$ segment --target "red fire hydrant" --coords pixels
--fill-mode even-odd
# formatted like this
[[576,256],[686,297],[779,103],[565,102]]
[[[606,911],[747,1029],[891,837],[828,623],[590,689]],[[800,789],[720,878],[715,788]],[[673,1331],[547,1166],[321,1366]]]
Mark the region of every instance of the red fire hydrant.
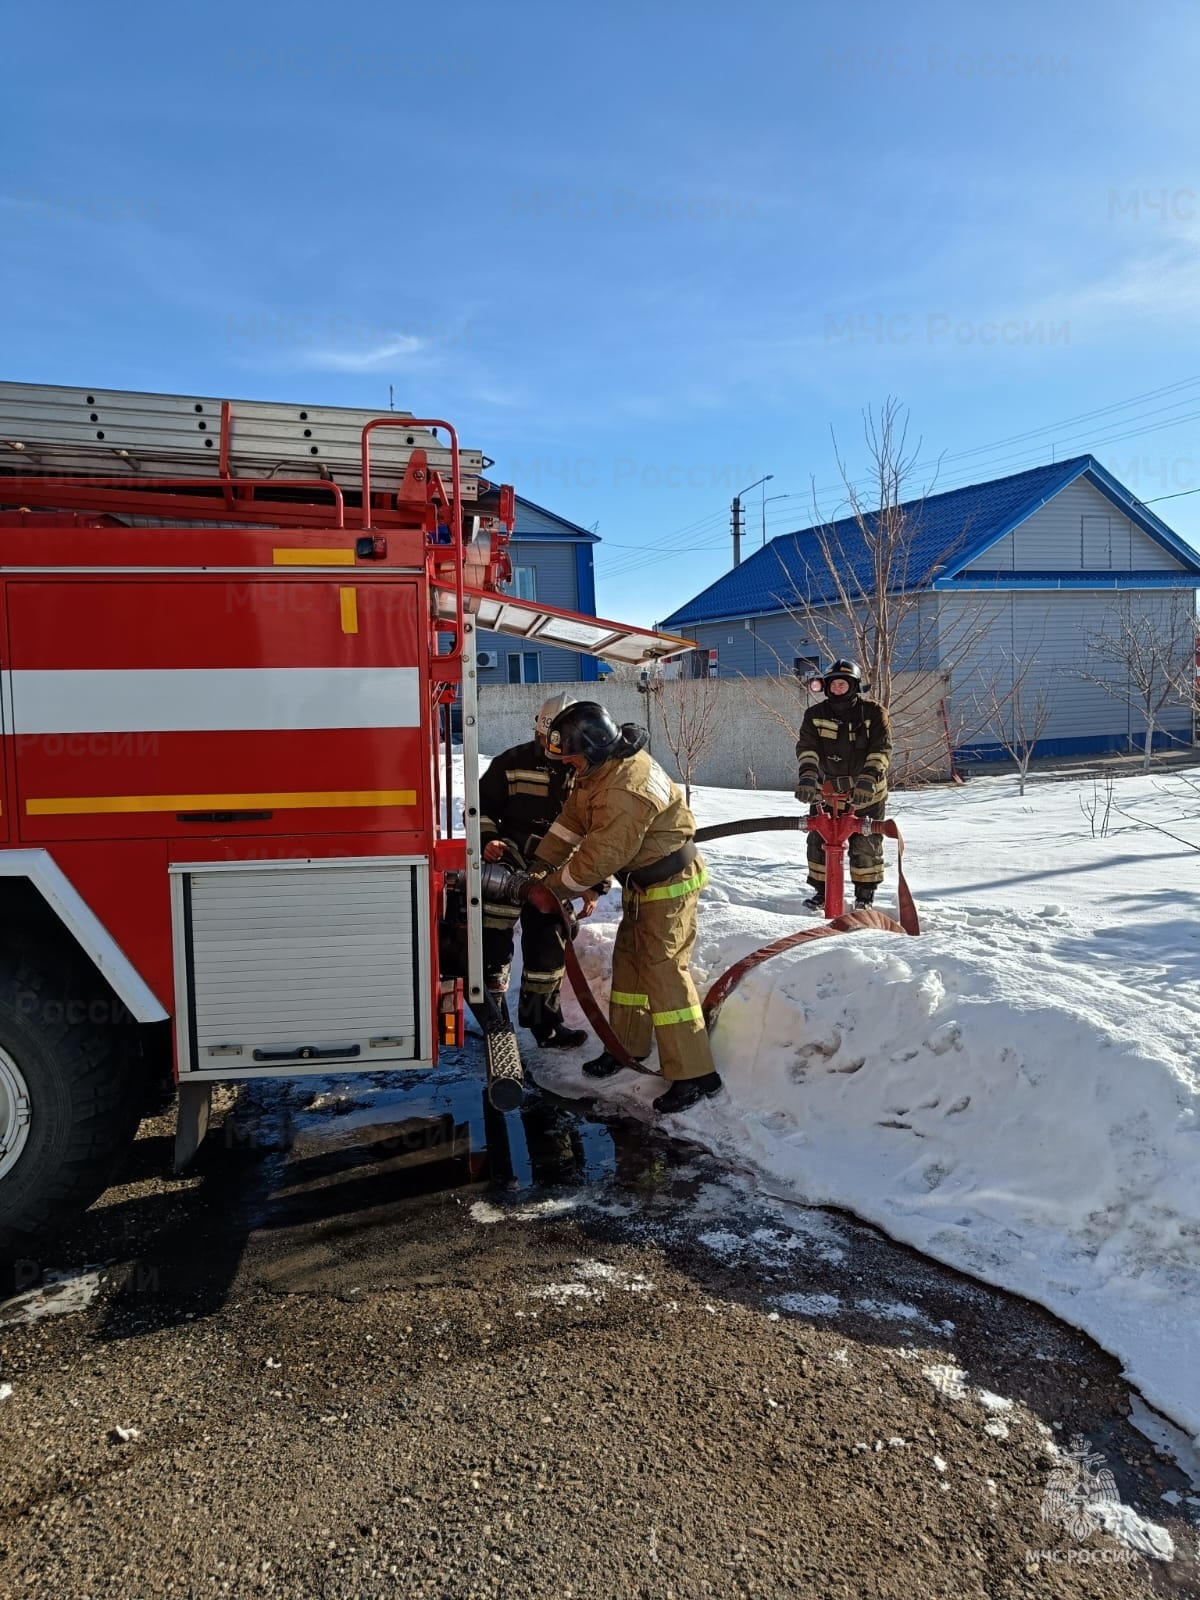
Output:
[[824,843],[826,868],[825,899],[825,915],[831,920],[841,916],[844,910],[844,867],[847,843],[852,836],[860,833],[869,834],[872,830],[872,820],[857,815],[851,808],[849,796],[826,784],[821,792],[824,809],[807,818],[807,831],[816,833]]

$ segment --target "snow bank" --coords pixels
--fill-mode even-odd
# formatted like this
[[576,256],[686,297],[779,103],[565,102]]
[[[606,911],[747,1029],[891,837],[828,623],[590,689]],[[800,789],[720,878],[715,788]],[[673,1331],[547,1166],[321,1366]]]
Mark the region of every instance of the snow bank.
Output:
[[[1148,1400],[1200,1438],[1200,1365],[1194,1360],[1200,1313],[1200,1089],[1195,1042],[1200,1016],[1200,932],[1195,885],[1200,855],[1127,817],[1107,839],[1094,838],[1085,813],[1092,784],[1045,784],[1018,801],[1008,780],[985,780],[960,791],[897,798],[925,930],[920,940],[873,932],[818,942],[758,967],[726,1003],[712,1039],[728,1093],[675,1120],[678,1130],[804,1200],[841,1205],[941,1261],[1040,1303],[1114,1352]],[[795,926],[803,891],[802,840],[766,835],[713,844],[695,966],[698,977],[714,978],[739,956]],[[1198,839],[1185,786],[1134,778],[1117,788],[1122,807]],[[695,798],[703,822],[794,809],[790,796],[707,791]],[[585,967],[603,977],[616,909],[580,937]],[[566,1093],[595,1093],[571,1063],[542,1056],[536,1074]],[[657,1085],[625,1074],[606,1090],[609,1098],[643,1112]]]

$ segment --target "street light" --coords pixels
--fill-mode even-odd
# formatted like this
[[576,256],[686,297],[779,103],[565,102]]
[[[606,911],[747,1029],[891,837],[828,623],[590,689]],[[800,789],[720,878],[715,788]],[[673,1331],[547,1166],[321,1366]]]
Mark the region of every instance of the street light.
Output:
[[740,545],[742,532],[742,497],[750,492],[753,488],[773,479],[773,474],[767,474],[736,494],[733,499],[731,509],[733,544],[733,564],[735,568],[740,565],[741,555]]
[[762,502],[762,546],[765,547],[765,534],[766,530],[765,513],[765,505],[773,501],[789,498],[796,497],[796,493],[783,493],[764,498]]

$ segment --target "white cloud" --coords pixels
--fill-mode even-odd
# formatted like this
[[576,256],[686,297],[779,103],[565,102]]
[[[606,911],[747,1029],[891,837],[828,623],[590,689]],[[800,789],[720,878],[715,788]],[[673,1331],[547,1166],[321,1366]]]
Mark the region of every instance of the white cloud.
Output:
[[304,352],[303,359],[297,364],[320,370],[355,373],[372,371],[386,365],[412,364],[410,359],[430,349],[428,341],[412,335],[401,335],[376,345],[362,348],[329,346]]
[[1200,310],[1200,235],[1195,228],[1182,232],[1164,246],[1123,261],[1116,269],[1067,299],[1064,310],[1073,317],[1118,315],[1145,318],[1194,318]]

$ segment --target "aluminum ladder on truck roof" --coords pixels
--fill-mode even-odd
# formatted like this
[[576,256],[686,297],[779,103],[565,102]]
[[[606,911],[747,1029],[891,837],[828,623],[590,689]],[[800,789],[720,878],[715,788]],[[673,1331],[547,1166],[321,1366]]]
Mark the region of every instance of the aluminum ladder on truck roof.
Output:
[[[381,415],[401,418],[412,413],[202,397],[0,382],[0,475],[8,471],[29,475],[217,478],[226,474],[285,482],[291,477],[327,478],[346,488],[361,487],[362,429]],[[430,469],[439,472],[449,487],[452,463],[449,443],[427,429],[386,428],[371,436],[372,487],[395,487],[403,477],[413,449],[425,449]],[[476,501],[485,464],[482,452],[461,449],[460,470],[463,501]]]

